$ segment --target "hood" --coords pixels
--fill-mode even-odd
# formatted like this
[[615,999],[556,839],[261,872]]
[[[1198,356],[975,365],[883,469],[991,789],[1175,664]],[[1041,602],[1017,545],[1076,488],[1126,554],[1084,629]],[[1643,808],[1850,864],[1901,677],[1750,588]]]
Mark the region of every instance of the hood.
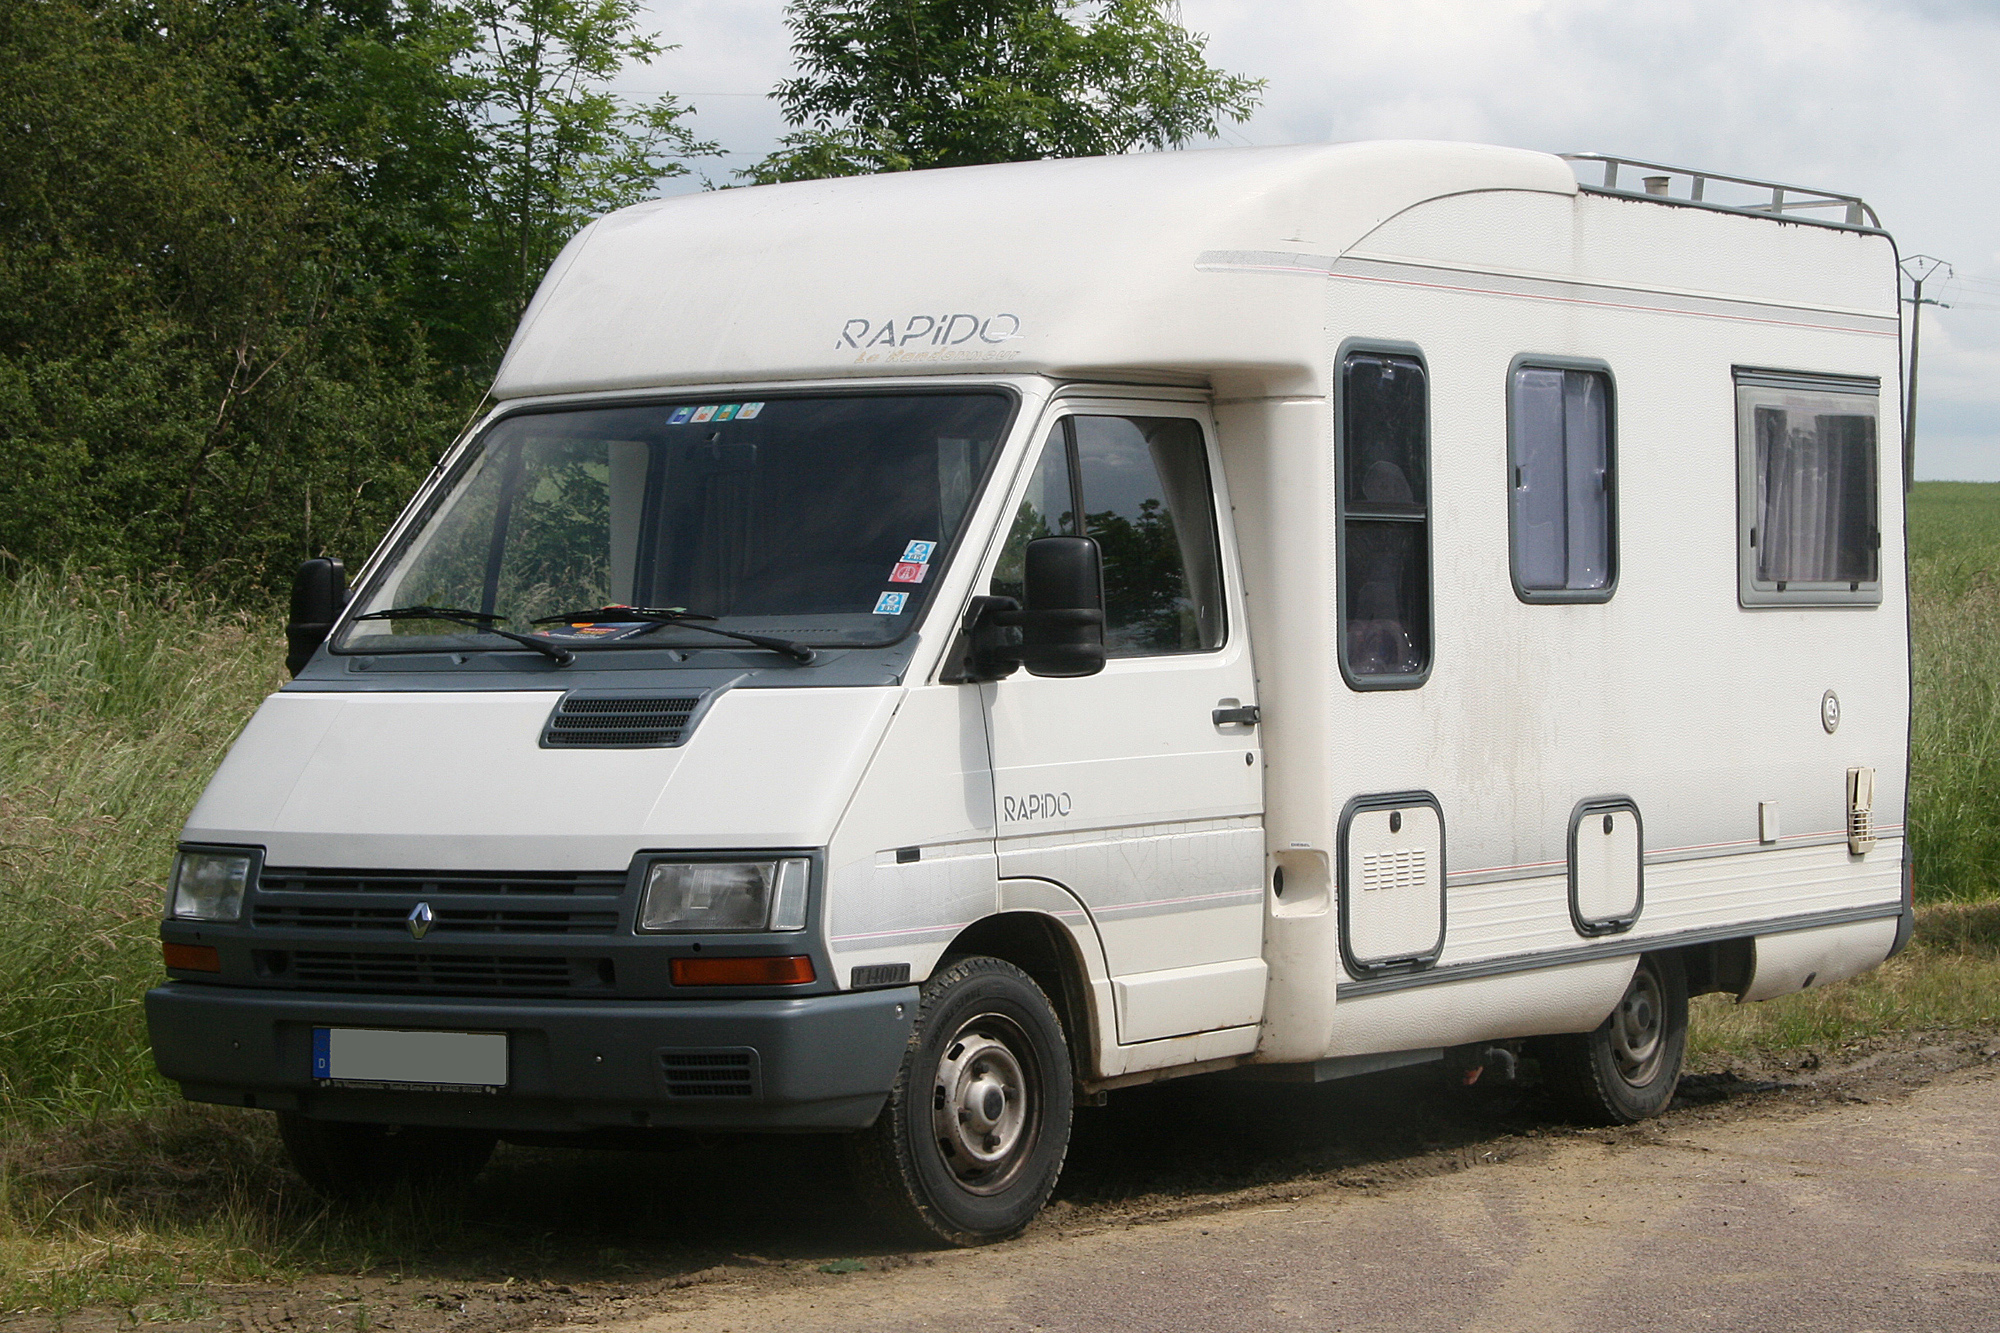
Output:
[[190,841],[263,846],[272,866],[460,870],[621,870],[639,849],[800,848],[826,844],[902,693],[890,688],[730,689],[712,700],[681,745],[662,749],[544,748],[540,738],[561,695],[550,691],[316,693],[287,691],[268,697],[235,743],[188,821],[182,837]]

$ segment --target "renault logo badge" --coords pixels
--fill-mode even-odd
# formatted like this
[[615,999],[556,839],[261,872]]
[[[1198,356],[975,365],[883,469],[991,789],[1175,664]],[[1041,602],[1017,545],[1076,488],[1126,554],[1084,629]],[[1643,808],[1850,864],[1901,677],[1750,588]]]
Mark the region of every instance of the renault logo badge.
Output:
[[426,935],[434,920],[434,912],[427,902],[419,902],[410,912],[407,918],[407,926],[413,939],[420,940]]

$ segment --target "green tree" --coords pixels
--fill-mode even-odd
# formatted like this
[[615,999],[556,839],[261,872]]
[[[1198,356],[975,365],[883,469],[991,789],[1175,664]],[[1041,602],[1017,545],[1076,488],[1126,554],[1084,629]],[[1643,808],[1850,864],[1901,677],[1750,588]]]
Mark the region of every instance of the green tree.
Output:
[[792,0],[787,9],[800,74],[779,84],[774,94],[794,129],[773,154],[738,176],[759,184],[866,172],[1121,153],[1140,148],[1166,149],[1216,134],[1224,121],[1241,122],[1252,113],[1265,82],[1229,74],[1205,62],[1205,38],[1181,27],[1173,0]]
[[717,145],[697,139],[683,121],[690,111],[669,94],[633,106],[622,103],[602,86],[629,63],[647,63],[670,48],[638,30],[639,0],[466,0],[464,11],[477,31],[477,44],[466,64],[479,110],[483,164],[478,193],[482,235],[478,253],[498,284],[496,296],[508,330],[524,308],[542,274],[571,234],[594,216],[651,197],[662,179],[687,173],[686,158],[718,153]]

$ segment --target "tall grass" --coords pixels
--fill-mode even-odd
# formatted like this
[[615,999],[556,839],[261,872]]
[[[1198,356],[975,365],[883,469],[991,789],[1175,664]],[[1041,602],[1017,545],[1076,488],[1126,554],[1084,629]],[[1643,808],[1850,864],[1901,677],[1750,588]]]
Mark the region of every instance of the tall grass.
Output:
[[2000,485],[1973,483],[1919,483],[1910,497],[1911,613],[1913,672],[1912,764],[1909,825],[1920,897],[1933,901],[1976,901],[2000,894]]
[[283,677],[272,625],[205,600],[73,568],[55,572],[23,571],[0,583],[0,979],[0,1119],[43,1124],[156,1103],[168,1094],[151,1067],[140,1006],[144,990],[159,977],[156,927],[176,832],[223,752],[261,696]]

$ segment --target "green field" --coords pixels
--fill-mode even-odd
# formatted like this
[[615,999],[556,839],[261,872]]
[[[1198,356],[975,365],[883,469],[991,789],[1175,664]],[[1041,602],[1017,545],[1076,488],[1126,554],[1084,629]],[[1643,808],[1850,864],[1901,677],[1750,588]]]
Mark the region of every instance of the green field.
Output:
[[[151,1069],[139,999],[159,975],[156,923],[176,832],[243,719],[283,676],[278,618],[78,571],[17,573],[0,587],[0,861],[6,887],[0,927],[0,1257],[0,1307],[70,1308],[82,1302],[156,1300],[190,1277],[255,1278],[293,1265],[356,1264],[374,1242],[366,1224],[329,1218],[296,1195],[271,1197],[278,1170],[268,1132],[245,1133],[242,1115],[183,1108]],[[1904,1026],[1979,1028],[2000,1022],[2000,575],[2000,485],[1925,483],[1910,498],[1916,708],[1910,824],[1924,911],[1917,944],[1902,958],[1856,981],[1757,1007],[1701,1002],[1692,1045],[1710,1063],[1756,1047],[1830,1047]]]

